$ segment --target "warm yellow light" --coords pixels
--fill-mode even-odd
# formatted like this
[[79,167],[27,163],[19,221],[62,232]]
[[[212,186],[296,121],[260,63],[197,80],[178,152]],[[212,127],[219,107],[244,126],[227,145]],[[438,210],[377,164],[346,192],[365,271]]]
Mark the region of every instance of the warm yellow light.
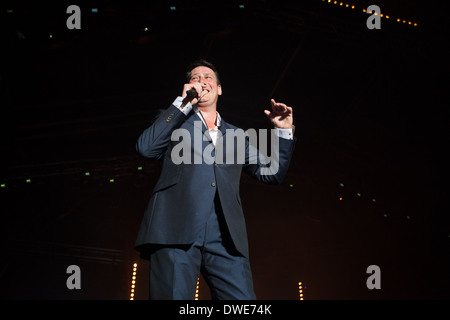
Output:
[[342,200],[344,198],[340,197],[339,196],[339,200]]
[[134,300],[135,285],[136,281],[137,267],[137,263],[134,263],[133,265],[133,269],[131,285],[130,292],[130,300]]
[[417,26],[417,23],[414,23],[414,26]]
[[198,299],[199,295],[199,278],[198,276],[197,283],[195,294],[195,299],[193,300],[200,300]]
[[397,20],[397,22],[400,22],[401,21],[398,17]]
[[366,12],[366,9],[361,10],[364,12]]
[[408,23],[410,26],[412,24],[410,20]]
[[389,16],[387,15],[384,17],[387,19],[389,19]]
[[303,293],[302,282],[298,282],[299,290],[299,300],[303,300]]
[[355,9],[355,6],[353,5],[350,7],[353,9]]

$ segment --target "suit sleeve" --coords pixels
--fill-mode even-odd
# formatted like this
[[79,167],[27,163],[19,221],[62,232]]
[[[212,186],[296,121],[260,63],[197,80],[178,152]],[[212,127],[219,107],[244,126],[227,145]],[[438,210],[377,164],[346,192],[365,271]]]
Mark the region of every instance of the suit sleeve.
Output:
[[275,142],[272,140],[270,156],[269,158],[264,152],[260,152],[255,146],[248,142],[246,146],[247,150],[246,157],[246,163],[244,166],[244,171],[261,182],[269,184],[281,184],[283,181],[289,167],[297,138],[289,139],[282,138],[277,135]]
[[137,141],[136,148],[137,152],[142,156],[146,158],[158,160],[164,155],[170,142],[172,132],[182,124],[186,118],[186,115],[178,109],[175,105],[171,105],[168,109],[164,110],[157,118],[150,127],[145,130],[140,136]]

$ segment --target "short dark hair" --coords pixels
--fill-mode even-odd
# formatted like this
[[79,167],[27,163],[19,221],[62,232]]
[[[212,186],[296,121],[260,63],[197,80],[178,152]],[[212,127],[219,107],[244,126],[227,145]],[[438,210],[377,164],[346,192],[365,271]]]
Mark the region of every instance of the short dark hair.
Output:
[[188,82],[190,81],[192,73],[192,70],[198,67],[203,66],[207,67],[213,70],[215,74],[216,78],[217,84],[220,85],[220,81],[218,72],[216,68],[213,64],[209,62],[204,59],[200,59],[193,62],[188,66],[186,75],[187,81]]

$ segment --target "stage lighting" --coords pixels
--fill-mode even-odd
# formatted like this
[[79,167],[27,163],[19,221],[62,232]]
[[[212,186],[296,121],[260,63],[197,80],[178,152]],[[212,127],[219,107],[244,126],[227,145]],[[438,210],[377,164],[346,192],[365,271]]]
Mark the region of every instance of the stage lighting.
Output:
[[140,165],[137,169],[137,170],[142,171],[143,169],[142,165],[141,167]]
[[0,187],[2,188],[6,188],[6,184],[1,184]]
[[90,176],[90,172],[85,172],[85,174],[84,172],[85,176]]
[[110,183],[114,183],[114,179],[110,179],[109,181]]
[[130,300],[134,300],[135,290],[136,277],[137,271],[137,263],[134,263],[133,265],[133,269],[131,285],[130,294]]
[[299,292],[299,300],[304,300],[303,290],[302,283],[303,282],[298,282]]
[[98,13],[98,8],[92,8],[91,11],[93,13]]
[[176,6],[170,6],[170,10],[172,11],[176,11]]
[[31,183],[31,179],[26,179],[26,183]]
[[198,276],[196,289],[195,296],[195,300],[199,300],[199,278]]

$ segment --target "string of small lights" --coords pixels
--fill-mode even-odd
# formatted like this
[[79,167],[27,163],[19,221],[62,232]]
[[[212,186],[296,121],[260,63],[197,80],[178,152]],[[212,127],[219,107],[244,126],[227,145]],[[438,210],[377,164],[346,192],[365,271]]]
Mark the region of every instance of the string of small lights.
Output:
[[303,288],[302,283],[303,282],[298,282],[299,292],[299,300],[304,300]]
[[[344,7],[352,9],[357,9],[355,5],[346,3],[340,1],[332,0],[322,0],[322,2],[323,2],[340,6],[340,7]],[[397,21],[396,22],[405,24],[410,25],[416,27],[418,26],[418,23],[403,19],[399,18],[393,18]],[[383,18],[387,19],[391,19],[391,17],[390,16],[386,14],[380,13],[380,17]],[[361,12],[367,13],[367,9],[363,8]],[[373,15],[378,15],[378,13],[374,12]]]
[[199,300],[199,279],[198,277],[197,282],[195,294],[195,300]]
[[135,294],[136,279],[137,271],[137,263],[134,263],[133,265],[133,269],[131,285],[130,290],[130,299],[128,300],[134,300]]

